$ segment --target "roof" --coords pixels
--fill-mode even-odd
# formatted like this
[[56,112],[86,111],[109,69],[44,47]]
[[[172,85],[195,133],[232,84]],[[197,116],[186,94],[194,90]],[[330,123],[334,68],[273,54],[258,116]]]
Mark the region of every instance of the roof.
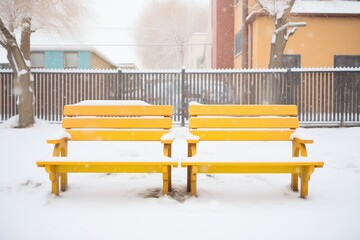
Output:
[[[360,2],[356,1],[314,1],[300,0],[296,0],[292,8],[291,12],[293,15],[318,16],[324,16],[348,17],[360,17]],[[269,16],[266,12],[260,9],[251,12],[246,19],[247,22],[253,22],[257,16]]]
[[360,2],[354,1],[298,1],[300,0],[296,1],[293,7],[291,12],[293,13],[316,14],[359,14],[360,16]]

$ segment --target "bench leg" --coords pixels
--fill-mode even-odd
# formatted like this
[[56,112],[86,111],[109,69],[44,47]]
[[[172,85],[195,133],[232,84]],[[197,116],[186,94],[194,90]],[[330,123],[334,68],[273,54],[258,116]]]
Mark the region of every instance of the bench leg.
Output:
[[308,183],[310,180],[310,174],[306,174],[306,173],[304,174],[300,174],[301,183],[300,196],[302,198],[306,198],[306,197],[308,194]]
[[166,167],[168,168],[168,191],[172,191],[172,170],[171,166]]
[[61,191],[64,191],[62,192],[66,191],[68,184],[68,178],[67,173],[63,173],[61,174],[60,175]]
[[55,171],[55,166],[50,166],[48,165],[44,167],[46,171],[49,175],[49,179],[51,182],[51,192],[57,196],[59,196],[59,179],[60,175]]
[[163,166],[162,172],[163,182],[163,195],[167,195],[170,190],[171,192],[171,166]]
[[299,175],[297,174],[291,174],[291,187],[293,191],[297,192],[298,190],[298,181]]
[[191,192],[191,180],[192,168],[191,166],[187,166],[187,192]]
[[50,174],[49,177],[51,181],[51,186],[52,190],[51,191],[54,195],[58,196],[60,195],[59,192],[59,175],[55,173],[54,174]]
[[197,196],[197,167],[195,166],[188,166],[188,175],[187,190],[192,193],[190,194],[193,196]]

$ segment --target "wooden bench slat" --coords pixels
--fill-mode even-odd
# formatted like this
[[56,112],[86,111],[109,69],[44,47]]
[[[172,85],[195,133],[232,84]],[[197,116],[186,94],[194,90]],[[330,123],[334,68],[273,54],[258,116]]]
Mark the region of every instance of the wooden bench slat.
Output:
[[197,166],[197,173],[205,173],[209,174],[214,173],[222,173],[226,174],[239,173],[290,173],[295,174],[304,173],[306,170],[306,168],[313,167],[323,167],[323,162],[283,162],[279,163],[257,162],[244,162],[240,163],[218,162],[189,162],[187,163],[181,163],[182,167],[193,166]]
[[71,135],[71,140],[80,141],[160,141],[161,137],[165,134],[170,132],[170,130],[153,130],[149,131],[143,130],[144,131],[138,130],[106,130],[89,129],[85,130],[64,130]]
[[163,167],[166,166],[176,167],[178,166],[177,162],[79,162],[39,162],[36,164],[40,167],[48,166],[55,166],[54,170],[58,173],[163,173]]
[[189,107],[190,118],[189,123],[190,133],[187,137],[188,147],[188,158],[181,163],[181,166],[187,168],[187,189],[191,194],[196,196],[197,192],[197,174],[202,173],[208,174],[217,173],[287,173],[291,174],[291,187],[294,191],[298,191],[298,179],[301,178],[301,186],[300,197],[305,198],[308,194],[308,183],[315,168],[323,167],[324,163],[311,161],[299,162],[294,159],[293,162],[284,161],[277,159],[273,161],[241,162],[241,160],[246,160],[244,156],[239,155],[239,161],[229,162],[222,157],[218,159],[211,160],[209,156],[197,156],[197,143],[204,141],[292,141],[292,156],[295,158],[300,156],[307,157],[306,143],[312,143],[314,140],[306,139],[300,134],[292,135],[299,126],[297,116],[297,105],[214,105],[192,104]]
[[190,130],[190,133],[200,137],[200,141],[204,140],[209,141],[267,141],[289,141],[291,134],[295,132],[295,130],[237,130],[214,130],[208,129],[210,130]]
[[66,105],[64,108],[64,115],[67,116],[165,116],[172,117],[172,106],[168,105],[159,105],[137,106],[115,106],[111,105],[107,106],[94,106],[72,105]]
[[189,123],[189,127],[192,128],[298,128],[299,125],[297,117],[279,118],[256,118],[252,117],[252,118],[247,117],[241,118],[237,117],[227,118],[210,118],[191,117]]
[[197,115],[206,116],[297,116],[297,105],[189,105],[189,112],[190,116],[199,116]]
[[[141,101],[93,101],[89,100],[73,105],[66,105],[64,108],[64,117],[62,123],[65,132],[60,134],[53,139],[46,142],[54,144],[53,156],[60,159],[53,160],[41,161],[37,162],[37,167],[44,167],[49,176],[51,183],[51,192],[56,195],[60,195],[60,188],[63,192],[67,189],[68,173],[161,173],[163,194],[167,194],[171,189],[171,177],[172,167],[178,167],[178,162],[171,159],[171,154],[173,138],[173,134],[164,135],[171,132],[172,124],[172,106],[168,105],[150,105]],[[76,159],[74,161],[68,158],[68,141],[157,141],[163,145],[162,157],[151,159],[147,158],[144,160],[118,156],[119,160],[115,161],[102,159],[93,161]]]
[[137,128],[152,129],[157,128],[170,129],[172,126],[172,120],[170,117],[166,118],[139,118],[135,117],[127,118],[110,118],[91,117],[87,118],[83,117],[79,118],[74,117],[70,118],[63,118],[62,124],[63,128]]

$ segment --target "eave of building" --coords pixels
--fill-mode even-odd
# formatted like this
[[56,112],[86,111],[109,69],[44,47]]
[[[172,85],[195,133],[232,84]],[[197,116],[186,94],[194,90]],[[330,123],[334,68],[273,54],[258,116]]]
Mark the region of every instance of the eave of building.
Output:
[[[328,17],[345,18],[360,18],[360,14],[353,14],[335,13],[291,13],[291,16],[294,17],[325,17],[330,18]],[[257,17],[270,17],[269,14],[263,11],[261,12],[255,12],[249,15],[246,21],[246,23],[251,24],[255,21]]]

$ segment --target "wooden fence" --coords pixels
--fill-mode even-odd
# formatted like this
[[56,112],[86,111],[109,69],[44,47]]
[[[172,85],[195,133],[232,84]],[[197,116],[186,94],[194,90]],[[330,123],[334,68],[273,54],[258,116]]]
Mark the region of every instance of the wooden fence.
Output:
[[[187,110],[189,102],[196,101],[200,103],[233,104],[296,104],[299,109],[299,117],[302,124],[318,126],[333,125],[360,125],[360,67],[350,69],[292,69],[270,70],[198,70],[138,71],[118,71],[110,70],[106,71],[52,70],[34,70],[32,73],[34,77],[35,113],[38,118],[55,122],[61,121],[63,105],[76,103],[83,100],[142,100],[152,104],[168,104],[173,105],[173,120],[184,125],[188,117]],[[0,121],[4,121],[17,114],[16,99],[12,94],[13,84],[11,71],[0,69]]]

